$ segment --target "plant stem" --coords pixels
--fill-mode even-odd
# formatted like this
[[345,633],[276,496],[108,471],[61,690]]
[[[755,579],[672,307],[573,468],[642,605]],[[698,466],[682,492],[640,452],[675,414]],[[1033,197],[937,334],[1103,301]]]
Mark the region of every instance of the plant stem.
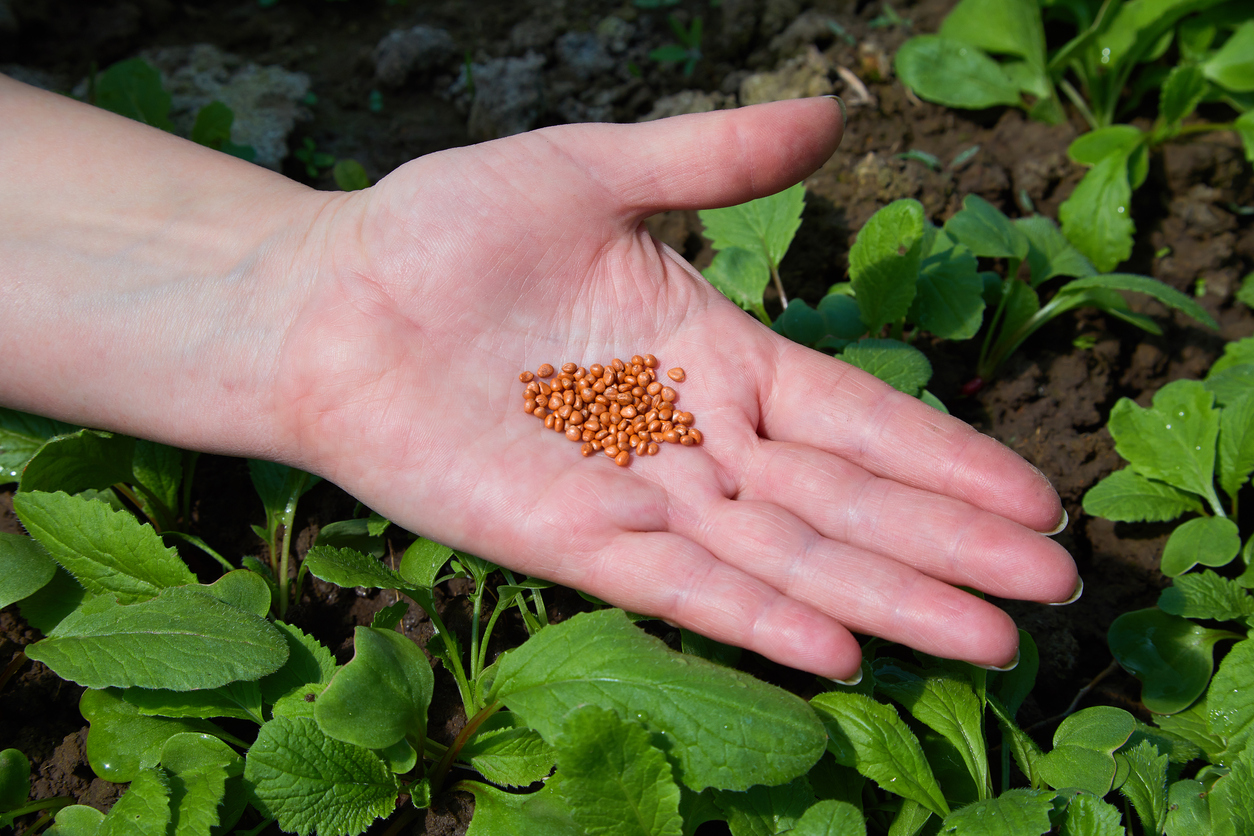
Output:
[[1081,95],[1067,79],[1064,78],[1059,80],[1058,87],[1062,89],[1067,98],[1073,103],[1091,128],[1095,130],[1099,127],[1096,118]]
[[184,470],[180,516],[185,527],[189,524],[191,515],[190,506],[192,479],[199,456],[198,452],[187,451],[186,456]]
[[770,270],[771,275],[779,296],[782,308],[786,310],[788,305],[788,299],[783,287],[781,278],[778,270],[778,266],[771,262]]
[[19,651],[13,658],[0,675],[0,692],[7,683],[26,662],[29,659],[23,651]]
[[481,648],[479,639],[482,604],[482,600],[485,590],[485,586],[477,581],[475,593],[473,597],[473,609],[471,625],[470,649],[470,679],[477,679],[482,669],[482,661],[487,642],[490,636],[490,627],[483,637],[483,643],[485,647]]
[[1235,123],[1203,123],[1184,126],[1176,133],[1176,137],[1207,132],[1218,131],[1235,130]]
[[432,772],[431,777],[431,787],[433,796],[438,792],[453,762],[466,743],[477,731],[482,724],[504,706],[498,701],[489,706],[484,708],[469,719]]
[[[75,799],[67,797],[56,797],[49,799],[43,799],[7,812],[5,815],[12,820],[25,815],[40,811],[47,810],[54,812],[60,809],[75,803]],[[26,832],[34,832],[40,824],[44,822],[44,817]]]

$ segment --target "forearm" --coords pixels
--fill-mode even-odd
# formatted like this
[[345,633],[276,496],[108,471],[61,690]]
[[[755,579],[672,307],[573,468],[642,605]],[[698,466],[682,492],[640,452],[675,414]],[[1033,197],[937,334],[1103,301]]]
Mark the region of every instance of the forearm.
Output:
[[0,77],[0,310],[5,311],[0,337],[0,404],[197,449],[257,455],[285,453],[272,401],[277,363],[284,334],[315,271],[311,245],[335,200],[270,172],[110,113]]

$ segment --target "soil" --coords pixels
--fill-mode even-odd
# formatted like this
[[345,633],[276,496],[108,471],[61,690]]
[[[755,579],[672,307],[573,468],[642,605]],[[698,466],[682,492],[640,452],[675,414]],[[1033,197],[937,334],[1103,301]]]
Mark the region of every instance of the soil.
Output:
[[[815,304],[833,283],[846,279],[848,250],[856,232],[872,213],[895,198],[916,197],[937,224],[954,214],[966,194],[980,194],[1013,217],[1034,209],[1052,218],[1084,172],[1064,152],[1083,123],[1050,126],[1029,121],[1020,110],[955,111],[918,101],[891,76],[891,55],[910,33],[933,31],[955,0],[894,4],[912,28],[879,25],[880,1],[685,0],[663,13],[609,0],[504,0],[391,3],[282,0],[271,9],[252,2],[177,3],[166,0],[104,0],[94,3],[9,0],[21,29],[0,34],[0,62],[39,70],[65,90],[91,71],[150,47],[207,43],[259,63],[308,73],[319,100],[289,140],[290,148],[311,137],[319,149],[360,161],[373,181],[414,157],[474,141],[465,108],[446,95],[459,62],[383,90],[382,110],[370,109],[371,92],[379,89],[370,52],[386,33],[418,24],[444,28],[475,63],[534,50],[555,67],[554,40],[565,31],[590,31],[612,13],[636,28],[626,49],[599,75],[577,80],[553,69],[535,127],[559,123],[590,102],[607,101],[613,121],[636,122],[662,98],[686,90],[703,90],[728,104],[748,74],[772,69],[809,44],[832,68],[825,77],[849,105],[849,123],[839,152],[808,180],[804,223],[781,269],[788,294]],[[1103,421],[1121,396],[1146,404],[1156,389],[1177,378],[1200,378],[1228,340],[1254,335],[1254,313],[1233,298],[1241,278],[1254,268],[1254,202],[1254,182],[1235,136],[1217,132],[1167,146],[1153,157],[1148,182],[1135,194],[1136,247],[1124,271],[1149,274],[1191,294],[1222,324],[1217,334],[1143,299],[1131,303],[1163,324],[1163,336],[1152,336],[1087,310],[1068,315],[1035,334],[976,397],[963,398],[959,390],[973,375],[977,345],[923,343],[936,371],[929,388],[959,417],[1019,452],[1054,481],[1072,521],[1058,539],[1074,556],[1087,586],[1080,602],[1063,608],[1000,602],[1035,638],[1042,659],[1038,682],[1019,719],[1048,738],[1049,724],[1095,676],[1101,679],[1081,704],[1115,704],[1145,716],[1136,680],[1111,665],[1104,634],[1112,620],[1124,611],[1153,605],[1165,581],[1156,569],[1168,526],[1116,524],[1084,516],[1080,503],[1085,490],[1121,464]],[[94,777],[83,754],[86,729],[76,705],[82,689],[26,662],[0,691],[0,746],[23,749],[35,768],[33,799],[64,795],[106,811],[124,788]],[[229,555],[260,555],[263,546],[247,526],[265,519],[242,461],[203,456],[195,482],[192,530]],[[291,618],[347,661],[353,630],[393,600],[388,592],[363,594],[313,582]],[[665,13],[705,17],[704,56],[690,76],[647,59],[647,51],[672,40]],[[303,554],[322,525],[352,515],[355,500],[325,482],[302,499],[297,552]],[[702,268],[712,255],[695,212],[674,212],[649,219],[649,230]],[[413,834],[464,833],[473,808],[471,795],[455,792],[403,827]],[[437,666],[437,700],[432,709],[432,737],[448,743],[465,720],[450,676]],[[5,665],[38,635],[13,607],[0,612],[0,665]],[[465,582],[452,582],[439,590],[442,613],[454,631],[469,624]],[[804,693],[813,680],[752,658],[751,672]],[[961,166],[936,171],[899,153],[924,150],[946,164],[975,145],[979,150]],[[551,592],[551,610],[560,617],[587,606],[573,591]],[[432,629],[420,610],[403,621],[404,632],[424,644]],[[328,173],[312,179],[290,156],[283,173],[321,188],[335,188]],[[9,488],[0,492],[0,531],[18,532]],[[836,27],[791,25],[804,15],[825,15],[850,37],[837,37]],[[499,651],[523,635],[518,624],[503,624]],[[406,538],[393,530],[388,559],[397,560]],[[865,84],[865,97],[835,69],[847,68]],[[216,569],[208,564],[192,567],[210,580]]]

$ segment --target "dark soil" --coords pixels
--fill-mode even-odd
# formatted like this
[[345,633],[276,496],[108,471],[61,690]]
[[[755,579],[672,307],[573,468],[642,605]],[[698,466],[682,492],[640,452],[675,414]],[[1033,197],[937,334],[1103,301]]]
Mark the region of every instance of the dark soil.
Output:
[[[772,69],[800,43],[772,41],[805,11],[818,11],[841,24],[854,45],[824,28],[807,41],[834,67],[846,67],[866,83],[867,100],[832,71],[827,77],[849,105],[849,122],[840,151],[809,179],[804,223],[781,270],[789,294],[816,304],[831,284],[846,279],[848,250],[856,232],[872,213],[895,198],[917,197],[937,224],[954,214],[966,194],[979,194],[1012,216],[1035,210],[1052,217],[1084,173],[1064,153],[1082,123],[1052,126],[1031,122],[1019,111],[958,112],[918,101],[891,77],[891,55],[909,34],[900,27],[875,27],[880,2],[765,0],[682,1],[674,10],[682,18],[705,15],[705,55],[690,79],[646,59],[648,50],[672,40],[664,15],[609,0],[362,3],[284,0],[268,10],[253,2],[172,3],[165,0],[109,0],[87,4],[17,0],[18,34],[0,32],[0,63],[40,69],[65,90],[98,67],[153,46],[210,43],[251,60],[309,73],[319,100],[288,143],[311,137],[322,151],[359,160],[375,180],[410,158],[472,141],[465,111],[440,94],[451,85],[458,63],[386,91],[380,113],[367,106],[375,82],[371,50],[387,32],[421,23],[446,29],[475,62],[537,49],[554,65],[554,39],[567,31],[590,31],[610,13],[632,23],[636,32],[612,71],[576,83],[556,71],[546,78],[552,94],[535,126],[564,122],[558,100],[588,103],[604,92],[615,121],[636,121],[661,97],[689,88],[732,95],[748,73]],[[973,374],[977,345],[924,344],[936,371],[930,388],[957,415],[1017,451],[1052,478],[1072,519],[1059,541],[1073,553],[1087,586],[1081,601],[1063,609],[1004,601],[1004,606],[1034,637],[1042,655],[1038,684],[1019,718],[1029,727],[1064,711],[1078,692],[1111,665],[1105,630],[1120,612],[1153,605],[1165,581],[1156,569],[1167,527],[1116,525],[1083,515],[1083,492],[1121,464],[1103,424],[1110,408],[1122,396],[1145,404],[1165,382],[1202,376],[1226,341],[1254,334],[1254,313],[1233,298],[1240,278],[1254,269],[1254,221],[1234,209],[1254,204],[1254,182],[1234,135],[1212,134],[1165,147],[1152,161],[1149,182],[1136,193],[1137,245],[1125,270],[1152,275],[1188,293],[1205,288],[1199,300],[1222,324],[1217,334],[1142,299],[1131,304],[1164,324],[1161,338],[1082,310],[1037,332],[976,397],[963,399],[959,389]],[[82,689],[59,679],[40,664],[26,663],[0,692],[0,746],[23,749],[36,769],[33,798],[66,795],[106,811],[122,788],[94,777],[83,755],[86,728],[76,706]],[[198,467],[192,528],[226,555],[260,555],[263,546],[247,527],[265,519],[243,462],[206,456]],[[392,593],[361,594],[313,582],[291,617],[347,661],[353,628],[393,601]],[[321,525],[352,515],[353,499],[326,483],[302,500],[297,553],[307,549]],[[675,212],[650,219],[650,231],[703,268],[712,256],[694,212]],[[463,793],[446,796],[406,828],[413,833],[464,833],[473,801]],[[437,700],[432,709],[432,737],[448,743],[465,720],[450,676],[437,666]],[[1142,714],[1136,681],[1119,670],[1104,676],[1082,704],[1114,704]],[[0,667],[39,635],[11,608],[0,612]],[[954,0],[894,4],[917,32],[933,31]],[[443,616],[454,630],[469,624],[465,585],[454,581],[440,591]],[[921,149],[946,163],[977,144],[980,150],[957,170],[936,171],[897,154]],[[750,659],[752,672],[802,692],[811,678]],[[558,616],[579,610],[584,602],[568,590],[555,590],[550,607]],[[404,631],[423,644],[432,630],[421,611],[405,617]],[[0,492],[0,531],[19,532],[8,491]],[[504,624],[499,651],[523,635],[517,624]],[[397,560],[406,540],[399,533],[389,541],[389,560]],[[304,168],[289,158],[285,174],[310,183]],[[208,564],[193,566],[210,580],[217,570]],[[327,174],[311,185],[334,188]]]

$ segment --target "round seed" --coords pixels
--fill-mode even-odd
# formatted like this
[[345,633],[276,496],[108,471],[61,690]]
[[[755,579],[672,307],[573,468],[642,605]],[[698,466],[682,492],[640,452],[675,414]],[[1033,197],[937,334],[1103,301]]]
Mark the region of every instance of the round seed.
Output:
[[545,417],[545,426],[548,430],[553,428],[556,417],[554,414],[550,414]]
[[536,403],[534,398],[528,398],[524,403],[524,408],[526,412],[530,413],[534,413],[536,407]]
[[550,378],[554,373],[554,367],[548,363],[544,363],[537,369],[536,376],[543,378]]
[[580,425],[584,423],[585,418],[581,412],[574,410],[569,415],[563,417],[565,417],[571,425]]
[[700,430],[693,428],[688,431],[687,437],[693,438],[695,444],[700,445],[703,441],[703,435]]
[[623,371],[626,367],[625,363],[619,358],[614,358],[612,361],[611,367],[614,371],[619,372]]
[[525,383],[529,383],[533,381],[535,376],[531,371],[525,371],[519,374],[519,380]]
[[649,368],[653,369],[658,367],[658,360],[653,354],[646,354],[644,357],[644,365]]
[[544,418],[547,412],[545,405],[537,405],[533,413],[536,417]]
[[677,431],[673,429],[666,431],[663,435],[665,441],[669,443],[678,443],[681,437]]
[[636,445],[634,449],[637,455],[647,455],[649,442],[642,439]]
[[637,354],[632,356],[631,361],[632,365],[639,365],[643,366],[645,361],[643,357]]
[[615,444],[612,443],[604,445],[603,449],[607,456],[614,458],[620,453],[619,447]]
[[636,417],[637,411],[634,406],[629,405],[621,410],[621,414],[624,418],[628,418],[628,419]]
[[588,457],[592,455],[595,451],[591,443],[584,443],[581,449],[581,453],[584,457]]
[[676,401],[678,397],[678,393],[672,387],[663,387],[661,394],[663,401],[668,403],[672,403]]
[[601,364],[597,363],[588,368],[590,375],[595,378],[599,378],[603,376],[605,369]]
[[656,455],[660,451],[660,447],[658,443],[654,442],[649,442],[647,446],[647,455]]
[[630,453],[624,449],[623,451],[619,452],[615,458],[615,463],[621,467],[625,467],[629,465],[630,461]]
[[571,441],[576,441],[574,442],[582,441],[582,432],[580,428],[574,424],[570,424],[565,431],[566,438]]
[[569,362],[562,365],[561,368],[562,372],[568,374],[572,374],[576,372],[578,368],[577,363]]
[[553,429],[558,432],[563,432],[565,427],[565,421],[559,416],[555,415],[554,420]]
[[648,394],[652,396],[656,395],[662,391],[663,387],[659,382],[653,381],[648,386],[646,390]]
[[667,376],[672,380],[676,382],[683,382],[686,378],[686,374],[683,368],[679,367],[675,367],[667,371]]
[[563,405],[556,411],[559,416],[564,419],[570,418],[572,411],[572,405]]
[[552,394],[549,398],[546,405],[550,410],[556,410],[565,404],[563,400],[558,394]]
[[693,446],[696,444],[696,440],[690,435],[683,435],[679,440],[681,445],[686,446]]

